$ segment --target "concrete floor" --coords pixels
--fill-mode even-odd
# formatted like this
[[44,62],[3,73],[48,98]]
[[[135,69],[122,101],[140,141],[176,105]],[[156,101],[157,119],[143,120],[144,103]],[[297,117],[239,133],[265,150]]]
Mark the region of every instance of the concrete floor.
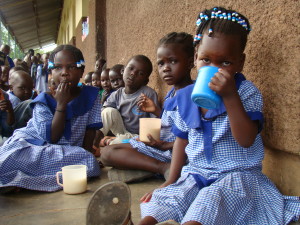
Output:
[[[104,168],[100,178],[94,178],[88,182],[88,191],[85,193],[77,195],[68,195],[61,191],[51,193],[47,193],[27,190],[23,190],[18,193],[7,194],[5,195],[0,195],[0,225],[30,225],[34,224],[47,225],[85,225],[86,210],[89,200],[96,189],[109,181],[107,177],[107,168]],[[147,192],[159,186],[164,180],[156,178],[151,178],[141,182],[129,184],[132,198],[132,205],[131,209],[133,222],[136,224],[140,219],[140,214],[139,199]]]
[[[88,191],[82,194],[76,195],[68,195],[61,191],[50,193],[40,192],[27,190],[23,190],[19,192],[5,195],[0,195],[0,225],[31,225],[35,224],[44,225],[85,225],[86,209],[90,198],[95,190],[102,185],[109,182],[107,175],[108,168],[104,168],[100,178],[94,178],[88,182]],[[151,178],[141,182],[129,184],[132,200],[131,209],[132,215],[132,219],[135,224],[140,220],[140,209],[139,205],[140,203],[139,199],[147,192],[152,190],[162,184],[164,180],[156,178]],[[299,225],[300,223],[296,222],[289,225]]]

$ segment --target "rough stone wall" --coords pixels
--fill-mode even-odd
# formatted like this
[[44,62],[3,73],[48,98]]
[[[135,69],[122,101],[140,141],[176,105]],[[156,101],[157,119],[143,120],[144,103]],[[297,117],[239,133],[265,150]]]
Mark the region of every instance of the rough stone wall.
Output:
[[[108,68],[118,63],[126,64],[130,57],[137,54],[144,54],[150,58],[155,68],[149,83],[159,94],[161,100],[169,88],[159,78],[156,67],[156,46],[159,39],[166,34],[173,31],[194,33],[196,17],[199,11],[216,6],[221,6],[234,9],[243,14],[249,19],[253,29],[250,34],[248,44],[245,52],[247,56],[244,71],[247,78],[255,83],[262,93],[264,98],[264,108],[265,122],[263,134],[264,143],[266,147],[266,154],[264,162],[264,173],[270,177],[284,194],[300,195],[300,119],[299,115],[300,103],[300,80],[299,71],[300,65],[299,48],[299,16],[300,0],[230,0],[226,1],[214,0],[209,1],[199,0],[107,0],[105,13],[97,14],[102,17],[101,21],[106,20],[106,46],[105,50],[108,62]],[[86,42],[80,45],[77,38],[76,42],[84,52],[85,57],[90,54],[95,56],[95,50],[88,45],[94,45],[89,40],[93,38],[91,32]],[[93,14],[90,13],[91,28]],[[90,0],[90,4],[95,4],[95,0]],[[89,12],[94,11],[92,5]],[[102,5],[106,1],[100,0]],[[192,75],[195,79],[195,70]]]

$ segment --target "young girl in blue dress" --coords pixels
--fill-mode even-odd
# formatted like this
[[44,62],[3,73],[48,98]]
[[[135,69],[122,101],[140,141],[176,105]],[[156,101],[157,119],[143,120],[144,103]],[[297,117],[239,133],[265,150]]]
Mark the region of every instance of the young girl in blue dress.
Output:
[[[211,80],[209,87],[222,97],[223,103],[219,108],[210,110],[198,107],[190,100],[194,84],[178,91],[173,101],[165,110],[174,111],[172,119],[174,123],[172,130],[177,137],[174,144],[169,178],[160,189],[155,190],[150,201],[141,204],[142,215],[143,219],[139,224],[148,225],[168,220],[174,220],[178,223],[188,225],[211,224],[287,224],[293,220],[299,219],[300,211],[300,202],[299,197],[283,196],[269,179],[261,173],[264,153],[263,143],[260,134],[263,122],[262,107],[262,96],[256,87],[241,74],[245,59],[244,51],[250,27],[248,20],[242,15],[234,11],[218,7],[200,13],[197,20],[197,30],[194,42],[196,47],[195,58],[195,64],[198,70],[204,66],[217,66],[219,70]],[[144,200],[151,197],[151,193],[144,196]],[[185,165],[187,158],[189,163]]]
[[[140,141],[135,138],[131,139],[128,143],[108,146],[102,149],[101,154],[101,161],[107,166],[111,166],[122,169],[136,169],[148,171],[164,175],[170,164],[172,153],[173,144],[175,140],[175,136],[171,131],[171,122],[169,118],[172,112],[163,110],[150,99],[146,96],[142,95],[137,104],[142,111],[153,113],[158,117],[161,117],[162,123],[160,140],[155,140],[150,136],[150,142],[146,143]],[[164,82],[172,87],[165,98],[164,106],[168,105],[173,96],[175,96],[177,90],[193,83],[190,74],[191,70],[194,66],[193,61],[194,54],[193,39],[192,35],[182,32],[181,33],[173,32],[166,35],[159,41],[157,51],[157,62],[159,75]]]
[[86,86],[78,87],[78,83],[84,72],[84,60],[81,51],[75,47],[70,45],[62,45],[55,48],[50,57],[49,68],[51,72],[55,88],[51,93],[44,92],[39,95],[32,101],[33,113],[33,118],[28,122],[27,127],[19,129],[14,132],[13,136],[8,139],[0,149],[0,188],[7,187],[18,187],[35,190],[51,192],[62,188],[56,183],[55,174],[64,166],[76,164],[82,164],[87,166],[87,171],[88,177],[96,176],[100,176],[100,169],[97,161],[91,152],[93,151],[92,146],[95,130],[101,128],[102,124],[100,114],[100,100],[97,88]]

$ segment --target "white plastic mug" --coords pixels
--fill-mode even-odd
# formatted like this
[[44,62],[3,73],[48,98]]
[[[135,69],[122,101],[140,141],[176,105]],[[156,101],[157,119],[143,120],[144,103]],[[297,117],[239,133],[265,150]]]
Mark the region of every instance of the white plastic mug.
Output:
[[139,127],[139,137],[140,141],[146,142],[150,142],[150,141],[147,136],[149,134],[156,140],[160,140],[161,121],[161,119],[157,118],[140,118],[139,121],[140,122]]
[[[79,194],[85,192],[87,189],[87,166],[85,165],[71,165],[63,167],[62,166],[62,171],[60,171],[56,173],[57,184],[63,187],[63,191],[67,194]],[[62,176],[63,183],[60,183],[59,178],[60,173]]]

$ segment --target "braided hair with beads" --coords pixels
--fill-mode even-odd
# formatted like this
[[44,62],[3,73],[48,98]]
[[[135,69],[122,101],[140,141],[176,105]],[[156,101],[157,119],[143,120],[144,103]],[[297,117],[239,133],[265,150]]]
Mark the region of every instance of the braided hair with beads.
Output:
[[196,25],[197,25],[196,34],[194,38],[194,46],[197,46],[200,42],[205,32],[211,37],[216,33],[231,35],[239,35],[241,39],[242,50],[244,50],[247,42],[247,37],[251,29],[249,22],[247,18],[241,14],[235,11],[226,9],[221,7],[214,7],[214,8],[200,12],[197,18]]
[[82,69],[83,71],[85,67],[83,54],[82,54],[81,50],[72,45],[59,45],[52,51],[49,57],[48,68],[49,70],[53,69],[54,65],[54,59],[56,54],[61,51],[65,50],[70,51],[73,55],[77,65],[77,67]]

